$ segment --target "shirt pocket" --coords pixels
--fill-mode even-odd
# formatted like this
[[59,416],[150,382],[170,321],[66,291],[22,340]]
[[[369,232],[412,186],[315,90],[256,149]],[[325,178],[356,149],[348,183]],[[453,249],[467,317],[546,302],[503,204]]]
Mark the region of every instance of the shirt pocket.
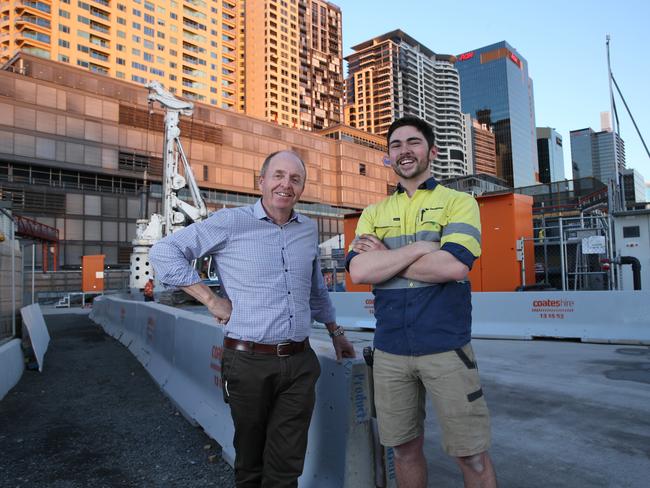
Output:
[[375,225],[375,231],[376,237],[382,241],[389,249],[393,249],[401,247],[403,245],[404,237],[402,234],[400,217],[385,217],[387,218],[378,219]]
[[443,227],[447,224],[447,217],[443,207],[438,207],[436,208],[421,208],[419,212],[416,240],[422,240],[432,242],[440,242]]

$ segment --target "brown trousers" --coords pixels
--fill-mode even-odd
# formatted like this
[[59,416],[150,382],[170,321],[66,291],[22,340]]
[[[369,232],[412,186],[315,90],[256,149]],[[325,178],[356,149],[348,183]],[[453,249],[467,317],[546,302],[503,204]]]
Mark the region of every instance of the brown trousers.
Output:
[[302,352],[288,357],[257,354],[224,349],[222,368],[224,388],[224,398],[229,402],[235,429],[234,444],[236,453],[235,462],[235,478],[237,488],[282,488],[297,487],[297,479],[302,473],[307,442],[307,435],[315,400],[315,385],[320,373],[320,363],[311,347]]

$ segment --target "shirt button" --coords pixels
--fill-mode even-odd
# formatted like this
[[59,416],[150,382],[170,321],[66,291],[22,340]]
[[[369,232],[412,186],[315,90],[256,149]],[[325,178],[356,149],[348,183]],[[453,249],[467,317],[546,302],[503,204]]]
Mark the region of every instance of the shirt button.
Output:
[[414,285],[414,283],[413,282],[409,282],[409,287],[413,287]]
[[288,291],[288,294],[291,294],[291,291]]
[[293,315],[290,315],[290,318],[293,318]]
[[288,272],[288,269],[283,270],[286,272]]
[[410,240],[409,239],[408,244],[412,244],[413,242],[414,241]]

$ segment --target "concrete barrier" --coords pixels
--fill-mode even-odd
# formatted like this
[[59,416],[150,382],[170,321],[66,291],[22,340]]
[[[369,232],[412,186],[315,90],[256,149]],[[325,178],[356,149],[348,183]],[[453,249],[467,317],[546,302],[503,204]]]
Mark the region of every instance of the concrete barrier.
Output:
[[44,364],[44,359],[50,340],[50,336],[39,305],[35,303],[28,306],[22,307],[20,311],[23,323],[28,332],[34,354],[36,358],[40,372],[42,372]]
[[[232,464],[234,457],[233,439],[234,429],[228,405],[224,403],[221,381],[221,369],[223,329],[215,325],[211,317],[148,302],[136,302],[113,296],[104,296],[95,300],[90,317],[129,348],[188,420],[199,425],[222,446],[224,459]],[[311,425],[304,471],[299,481],[300,487],[337,488],[361,488],[374,486],[374,463],[367,368],[361,359],[336,362],[331,342],[313,339],[311,343],[320,361],[322,372],[316,391],[317,400]]]
[[[530,339],[536,337],[576,338],[586,342],[650,344],[650,291],[595,291],[549,292],[478,292],[472,294],[473,312],[473,322],[472,329],[474,337]],[[350,327],[374,328],[375,324],[368,325],[368,310],[375,304],[371,293],[350,293],[330,293],[337,310],[340,324]]]
[[18,383],[24,371],[24,361],[20,339],[12,339],[0,345],[0,401],[4,398],[7,393]]

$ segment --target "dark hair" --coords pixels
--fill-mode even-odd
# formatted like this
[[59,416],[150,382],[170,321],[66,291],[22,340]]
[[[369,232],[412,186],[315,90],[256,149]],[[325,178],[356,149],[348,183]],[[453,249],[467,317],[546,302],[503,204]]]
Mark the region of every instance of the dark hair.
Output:
[[302,165],[305,172],[305,178],[306,176],[306,166],[304,162],[300,156],[294,152],[289,150],[281,150],[272,153],[267,156],[264,161],[261,167],[260,172],[260,177],[264,177],[267,169],[269,165],[272,158],[281,153],[285,152],[293,155],[299,160]]
[[420,132],[421,132],[428,144],[428,149],[431,149],[435,144],[435,136],[432,127],[425,121],[416,116],[408,115],[394,121],[389,127],[386,138],[388,147],[390,144],[390,139],[393,132],[400,127],[409,126],[413,126]]

